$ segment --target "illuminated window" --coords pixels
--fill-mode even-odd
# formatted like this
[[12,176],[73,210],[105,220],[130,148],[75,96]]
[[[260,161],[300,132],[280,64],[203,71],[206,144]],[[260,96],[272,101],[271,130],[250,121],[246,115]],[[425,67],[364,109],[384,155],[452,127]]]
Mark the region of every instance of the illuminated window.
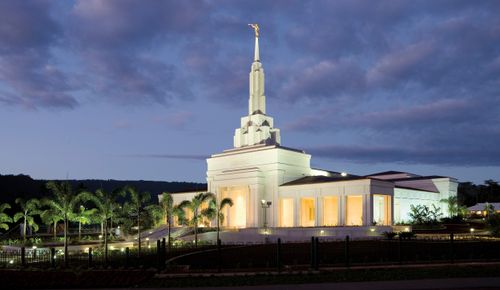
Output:
[[281,215],[280,222],[282,227],[293,227],[294,225],[294,199],[292,198],[283,198],[280,205]]
[[301,226],[306,227],[310,227],[315,226],[315,203],[314,198],[301,198]]
[[226,226],[233,227],[241,228],[246,226],[247,212],[247,197],[249,193],[249,188],[246,186],[238,186],[234,187],[221,188],[222,198],[228,197],[232,199],[233,203],[233,207],[225,207],[225,220],[224,222]]
[[377,225],[388,225],[390,224],[390,220],[391,212],[390,214],[391,202],[391,196],[387,195],[382,195],[374,194],[373,197],[373,218]]
[[338,197],[334,196],[328,196],[323,198],[323,226],[334,226],[338,225]]
[[350,195],[346,197],[346,225],[362,225],[363,223],[363,199],[361,195]]

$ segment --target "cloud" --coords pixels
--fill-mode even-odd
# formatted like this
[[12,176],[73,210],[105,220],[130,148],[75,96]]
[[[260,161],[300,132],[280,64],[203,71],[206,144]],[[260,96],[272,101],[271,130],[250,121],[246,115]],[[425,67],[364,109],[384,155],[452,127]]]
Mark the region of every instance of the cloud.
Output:
[[427,148],[415,147],[411,148],[391,146],[384,147],[370,146],[363,145],[359,146],[346,146],[330,145],[332,146],[312,147],[306,150],[311,153],[316,157],[347,161],[365,164],[386,163],[415,164],[447,165],[456,166],[500,166],[500,150],[498,147],[482,148],[464,148],[460,149],[450,148]]
[[38,106],[57,108],[75,108],[79,102],[70,94],[76,87],[73,79],[59,68],[53,65],[51,48],[55,45],[62,36],[61,26],[51,16],[50,1],[35,1],[31,2],[17,1],[1,1],[0,6],[0,86],[7,88],[1,92],[0,102],[10,105],[18,105],[35,110]]
[[296,66],[303,67],[300,74],[295,74],[281,87],[280,94],[292,100],[303,99],[317,99],[326,98],[331,99],[347,95],[353,95],[358,93],[362,93],[365,89],[365,82],[364,73],[360,67],[349,61],[334,61],[324,60],[313,64],[301,63]]
[[131,154],[127,155],[119,155],[123,157],[136,158],[151,158],[155,159],[160,158],[171,159],[192,160],[205,160],[207,159],[209,155],[203,155],[177,154]]
[[178,111],[165,116],[155,118],[154,121],[161,124],[165,124],[170,127],[178,130],[186,128],[190,123],[192,124],[195,117],[193,113],[189,111]]

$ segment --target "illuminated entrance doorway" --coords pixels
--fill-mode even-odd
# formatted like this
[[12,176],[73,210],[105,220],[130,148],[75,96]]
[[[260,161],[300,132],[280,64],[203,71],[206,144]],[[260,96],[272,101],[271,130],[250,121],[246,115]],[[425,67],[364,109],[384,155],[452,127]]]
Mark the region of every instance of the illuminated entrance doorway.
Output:
[[249,194],[250,191],[248,186],[235,186],[231,187],[221,187],[220,189],[221,199],[226,198],[231,198],[233,202],[233,207],[226,207],[223,213],[225,217],[223,225],[227,227],[238,228],[242,228],[246,227],[247,213]]

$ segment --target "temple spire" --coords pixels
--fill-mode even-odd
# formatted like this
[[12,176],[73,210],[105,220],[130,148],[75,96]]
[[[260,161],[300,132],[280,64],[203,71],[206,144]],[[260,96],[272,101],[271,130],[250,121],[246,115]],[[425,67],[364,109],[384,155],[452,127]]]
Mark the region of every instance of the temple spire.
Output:
[[248,115],[241,118],[240,128],[236,129],[234,137],[234,147],[236,148],[261,144],[272,145],[279,145],[281,141],[279,129],[273,127],[273,118],[266,114],[265,79],[263,66],[260,61],[259,48],[259,28],[258,24],[248,24],[255,32],[255,43],[254,60],[251,65],[249,76],[249,90]]
[[256,24],[248,24],[253,30],[254,28],[255,34],[255,46],[254,57],[254,61],[258,62],[259,60],[260,62],[259,49],[259,44],[258,40],[259,36],[259,25],[255,23]]
[[259,39],[257,35],[255,38],[255,46],[254,57],[254,61],[258,62],[260,61],[259,50],[259,44],[258,39]]

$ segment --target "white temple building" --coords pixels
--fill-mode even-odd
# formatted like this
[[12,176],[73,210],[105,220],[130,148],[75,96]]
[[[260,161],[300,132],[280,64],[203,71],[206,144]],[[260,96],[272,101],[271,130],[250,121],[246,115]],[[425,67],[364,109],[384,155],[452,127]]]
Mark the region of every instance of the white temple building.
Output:
[[[260,231],[265,228],[266,234],[291,235],[299,236],[322,235],[335,236],[356,231],[364,233],[372,232],[376,224],[377,232],[381,232],[397,223],[409,220],[410,205],[437,205],[447,216],[447,206],[441,200],[457,194],[457,180],[451,177],[437,176],[421,176],[404,172],[387,171],[364,176],[312,168],[310,164],[311,156],[303,151],[282,146],[281,141],[280,130],[274,127],[274,120],[266,112],[265,76],[259,53],[259,38],[256,32],[255,43],[255,52],[249,75],[249,91],[248,114],[242,118],[233,138],[235,147],[213,155],[207,159],[207,191],[215,194],[219,199],[229,197],[233,200],[234,205],[225,211],[224,227],[234,229]],[[189,200],[200,191],[173,194],[175,205],[184,200]]]

